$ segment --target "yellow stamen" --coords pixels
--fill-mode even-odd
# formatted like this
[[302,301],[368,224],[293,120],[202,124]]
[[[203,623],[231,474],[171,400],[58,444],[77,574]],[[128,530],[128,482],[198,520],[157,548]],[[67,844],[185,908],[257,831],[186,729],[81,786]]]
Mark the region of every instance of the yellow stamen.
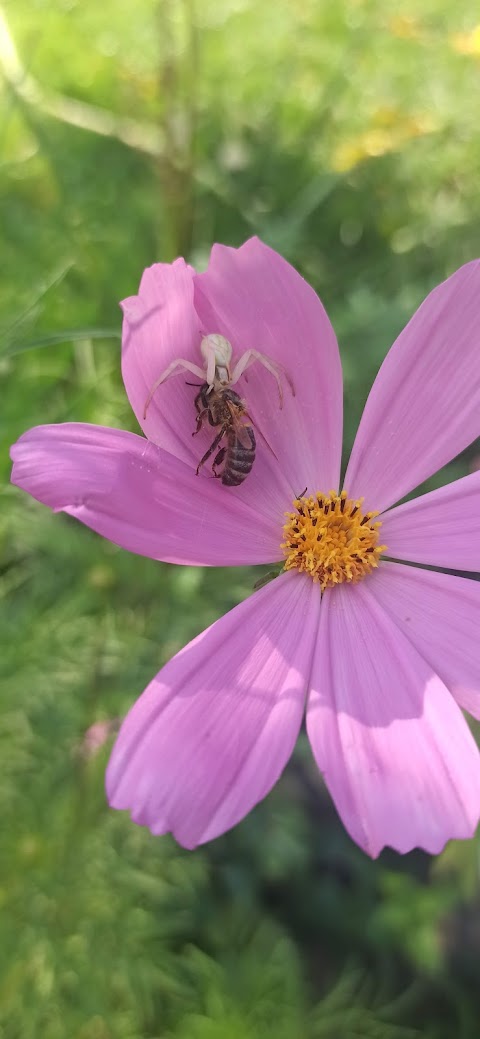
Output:
[[315,582],[319,582],[322,590],[347,581],[357,582],[378,566],[379,557],[387,545],[377,545],[381,521],[372,522],[379,512],[361,512],[363,499],[349,500],[345,491],[339,495],[333,490],[327,495],[318,493],[314,496],[296,498],[293,503],[296,512],[286,513],[288,520],[284,527],[285,540],[282,546],[286,557],[285,570],[296,569],[309,574]]

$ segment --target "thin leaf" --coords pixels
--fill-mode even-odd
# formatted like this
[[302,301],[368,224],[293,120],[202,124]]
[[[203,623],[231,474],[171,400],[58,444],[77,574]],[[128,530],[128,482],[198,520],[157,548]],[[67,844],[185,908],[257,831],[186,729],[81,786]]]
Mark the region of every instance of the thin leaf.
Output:
[[60,343],[70,343],[84,340],[101,339],[120,339],[120,333],[118,329],[102,328],[87,328],[85,329],[72,329],[48,334],[38,337],[34,340],[23,343],[13,343],[3,351],[3,356],[13,356],[31,350],[43,348],[56,345]]

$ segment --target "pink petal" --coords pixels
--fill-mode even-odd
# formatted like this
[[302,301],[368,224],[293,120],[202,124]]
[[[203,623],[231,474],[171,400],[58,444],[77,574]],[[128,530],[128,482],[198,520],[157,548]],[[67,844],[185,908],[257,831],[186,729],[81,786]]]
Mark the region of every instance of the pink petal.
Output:
[[130,551],[167,562],[201,565],[240,565],[277,561],[280,557],[281,528],[270,517],[266,503],[261,503],[264,511],[254,509],[226,491],[217,481],[197,479],[193,468],[140,437],[127,432],[82,424],[69,424],[35,427],[23,435],[10,451],[14,464],[11,481],[53,509],[65,511],[113,542]]
[[433,854],[440,851],[448,839],[472,836],[480,813],[480,755],[463,716],[443,683],[374,598],[375,583],[369,579],[355,586],[341,586],[323,596],[319,635],[312,670],[313,682],[307,710],[307,730],[317,762],[350,836],[374,858],[386,844],[403,853],[418,845]]
[[112,807],[130,810],[134,822],[147,826],[156,834],[171,831],[179,843],[189,848],[214,838],[236,824],[267,794],[278,779],[292,751],[300,727],[319,615],[320,597],[313,582],[296,574],[286,574],[252,596],[200,635],[162,669],[127,715],[112,753],[107,772],[107,794]]
[[445,684],[460,705],[480,720],[480,662],[479,643],[480,621],[480,582],[455,576],[385,561],[369,579],[369,587],[377,601]]
[[[124,301],[122,371],[128,395],[137,418],[149,439],[194,468],[214,440],[215,432],[206,422],[198,435],[194,436],[196,415],[194,401],[197,390],[187,383],[200,383],[200,379],[187,371],[169,379],[157,388],[143,417],[148,396],[156,381],[173,359],[182,358],[200,367],[204,365],[200,350],[201,335],[220,331],[212,317],[213,325],[209,325],[203,312],[198,315],[194,307],[194,284],[198,276],[181,259],[172,264],[155,264],[144,272],[138,294]],[[292,482],[279,464],[279,455],[275,444],[278,407],[275,382],[272,376],[262,368],[262,374],[267,377],[270,411],[274,412],[275,423],[271,430],[269,421],[258,426],[256,458],[251,472],[241,487],[223,488],[222,493],[251,504],[254,508],[266,501],[280,528],[285,510],[290,506],[292,498],[302,490],[296,479]],[[280,414],[285,428],[281,436],[294,443],[296,436],[297,409],[293,414],[285,408]],[[252,275],[257,277],[254,254],[249,262],[244,246],[240,288],[245,282],[245,292],[249,293]],[[211,480],[211,459],[203,468],[199,477],[200,481]],[[316,301],[321,316],[322,306],[309,288],[304,286]],[[239,384],[241,393],[247,384],[243,378]],[[225,305],[228,309],[231,293],[227,294]],[[263,306],[263,298],[252,306]],[[225,250],[227,256],[236,250]],[[285,396],[291,396],[286,387]],[[301,279],[292,272],[303,286]]]
[[381,539],[388,547],[388,556],[429,565],[476,572],[480,572],[480,471],[396,507],[382,515]]
[[247,349],[256,349],[281,363],[294,382],[296,395],[292,395],[284,379],[284,407],[280,410],[276,385],[272,375],[260,364],[254,364],[238,382],[238,392],[245,397],[255,423],[267,439],[278,458],[292,495],[301,493],[306,486],[310,492],[338,488],[341,451],[342,421],[342,374],[336,338],[322,304],[312,289],[286,261],[255,237],[236,250],[219,245],[214,246],[207,272],[195,277],[195,305],[204,329],[221,333],[232,342],[235,362]]
[[144,271],[137,296],[125,300],[122,305],[124,311],[122,358],[122,372],[127,393],[138,422],[148,438],[191,465],[197,456],[198,444],[192,441],[191,435],[195,427],[194,388],[185,386],[185,380],[195,381],[194,376],[187,374],[170,379],[155,392],[144,419],[145,404],[156,380],[173,359],[181,357],[199,364],[200,325],[193,303],[193,269],[180,258],[172,264],[155,264]]
[[382,365],[369,396],[353,448],[345,479],[345,487],[351,497],[366,496],[366,508],[384,510],[404,496],[466,448],[480,433],[480,371],[478,341],[478,329],[480,314],[480,261],[473,261],[459,270],[429,295],[397,339]]

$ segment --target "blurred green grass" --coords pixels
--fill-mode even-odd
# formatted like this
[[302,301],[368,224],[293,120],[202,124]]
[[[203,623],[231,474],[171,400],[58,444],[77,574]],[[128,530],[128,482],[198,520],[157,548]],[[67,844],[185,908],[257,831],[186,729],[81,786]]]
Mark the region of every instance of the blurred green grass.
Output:
[[[348,450],[371,382],[390,343],[428,289],[480,250],[479,139],[475,98],[480,79],[480,31],[467,0],[428,0],[423,4],[350,0],[255,4],[252,0],[141,0],[133,7],[116,0],[9,0],[0,6],[0,218],[0,347],[2,475],[0,525],[1,717],[1,860],[0,1039],[308,1039],[478,1036],[479,931],[479,842],[451,844],[435,862],[418,852],[403,859],[388,851],[372,864],[350,843],[332,810],[303,742],[275,792],[235,831],[192,855],[144,832],[104,806],[103,773],[108,747],[88,756],[83,740],[92,723],[120,716],[162,664],[191,637],[250,592],[258,571],[180,569],[129,556],[65,517],[53,516],[8,485],[8,446],[26,427],[42,422],[79,420],[136,429],[119,377],[119,299],[135,291],[144,265],[182,253],[201,268],[215,239],[236,245],[256,232],[295,264],[320,293],[339,335],[345,374],[346,446]],[[474,444],[440,479],[466,473],[477,449]]]

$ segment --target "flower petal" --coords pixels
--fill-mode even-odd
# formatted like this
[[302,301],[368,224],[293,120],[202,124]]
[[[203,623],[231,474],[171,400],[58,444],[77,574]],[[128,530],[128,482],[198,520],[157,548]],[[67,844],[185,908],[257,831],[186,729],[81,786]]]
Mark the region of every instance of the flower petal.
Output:
[[345,487],[351,497],[365,496],[367,508],[382,511],[404,496],[466,448],[480,433],[480,371],[478,338],[480,283],[480,261],[475,260],[461,268],[427,297],[393,345],[381,367],[368,398],[353,448],[345,479]]
[[197,446],[190,436],[195,428],[194,389],[185,386],[185,380],[200,381],[187,373],[170,379],[153,394],[144,419],[145,404],[156,381],[174,358],[184,358],[201,366],[199,346],[201,338],[199,322],[193,303],[193,270],[181,258],[170,264],[156,264],[144,270],[138,294],[123,301],[122,306],[124,317],[122,337],[122,372],[127,394],[140,426],[150,440],[190,464],[195,459]]
[[295,398],[283,378],[284,406],[280,411],[277,389],[272,375],[258,362],[238,382],[238,392],[245,397],[254,422],[271,445],[287,478],[291,496],[299,495],[306,486],[312,492],[338,488],[341,452],[342,422],[342,372],[336,338],[323,306],[313,290],[285,260],[255,237],[238,249],[217,245],[213,247],[208,271],[195,277],[195,305],[205,330],[223,334],[233,345],[235,363],[246,350],[255,349],[271,357],[281,364],[294,382]]
[[448,688],[459,704],[480,720],[480,662],[479,643],[480,621],[480,582],[469,579],[389,562],[383,562],[371,577],[369,586],[376,599]]
[[388,557],[458,570],[480,572],[480,471],[393,508],[382,515],[381,539],[387,546]]
[[23,435],[10,451],[14,464],[11,481],[53,509],[65,511],[113,542],[130,551],[168,562],[198,565],[242,565],[277,561],[282,555],[279,545],[282,536],[278,524],[270,518],[267,503],[263,503],[264,511],[254,509],[226,491],[217,481],[197,479],[193,468],[142,438],[127,432],[84,424],[68,423],[34,428]]
[[[210,325],[204,313],[198,315],[194,307],[194,284],[198,275],[180,259],[171,264],[155,264],[144,272],[138,294],[122,303],[124,313],[122,367],[126,389],[137,419],[150,440],[195,468],[213,441],[216,432],[207,422],[194,438],[196,415],[194,401],[201,379],[186,370],[170,378],[155,390],[144,417],[146,403],[156,381],[174,359],[181,358],[203,369],[204,363],[200,351],[202,334],[219,331],[214,317]],[[256,506],[263,499],[269,500],[272,513],[281,529],[285,510],[299,490],[297,480],[292,485],[281,466],[268,423],[261,427],[256,421],[257,435],[256,458],[251,472],[241,486],[230,488],[223,487],[222,493]],[[203,467],[199,477],[200,481],[211,480],[211,458]],[[274,399],[273,377],[262,368],[263,375],[267,375],[270,400]],[[296,434],[295,426],[290,422],[287,438],[294,441]],[[243,277],[249,286],[250,280],[248,256]],[[228,309],[231,292],[224,303]],[[275,422],[279,407],[275,404]],[[291,396],[287,387],[285,395]]]
[[443,683],[374,599],[374,582],[367,580],[355,586],[342,586],[323,595],[318,643],[312,668],[313,683],[307,710],[307,730],[317,762],[349,834],[374,858],[386,844],[403,853],[418,845],[431,853],[438,853],[449,838],[472,836],[480,814],[480,755],[463,716]]
[[112,807],[130,810],[133,820],[158,834],[171,831],[179,843],[190,849],[223,833],[245,816],[270,790],[279,777],[293,749],[302,718],[321,599],[313,582],[296,574],[283,575],[234,609],[193,641],[162,669],[127,715],[115,744],[107,771],[107,795]]

